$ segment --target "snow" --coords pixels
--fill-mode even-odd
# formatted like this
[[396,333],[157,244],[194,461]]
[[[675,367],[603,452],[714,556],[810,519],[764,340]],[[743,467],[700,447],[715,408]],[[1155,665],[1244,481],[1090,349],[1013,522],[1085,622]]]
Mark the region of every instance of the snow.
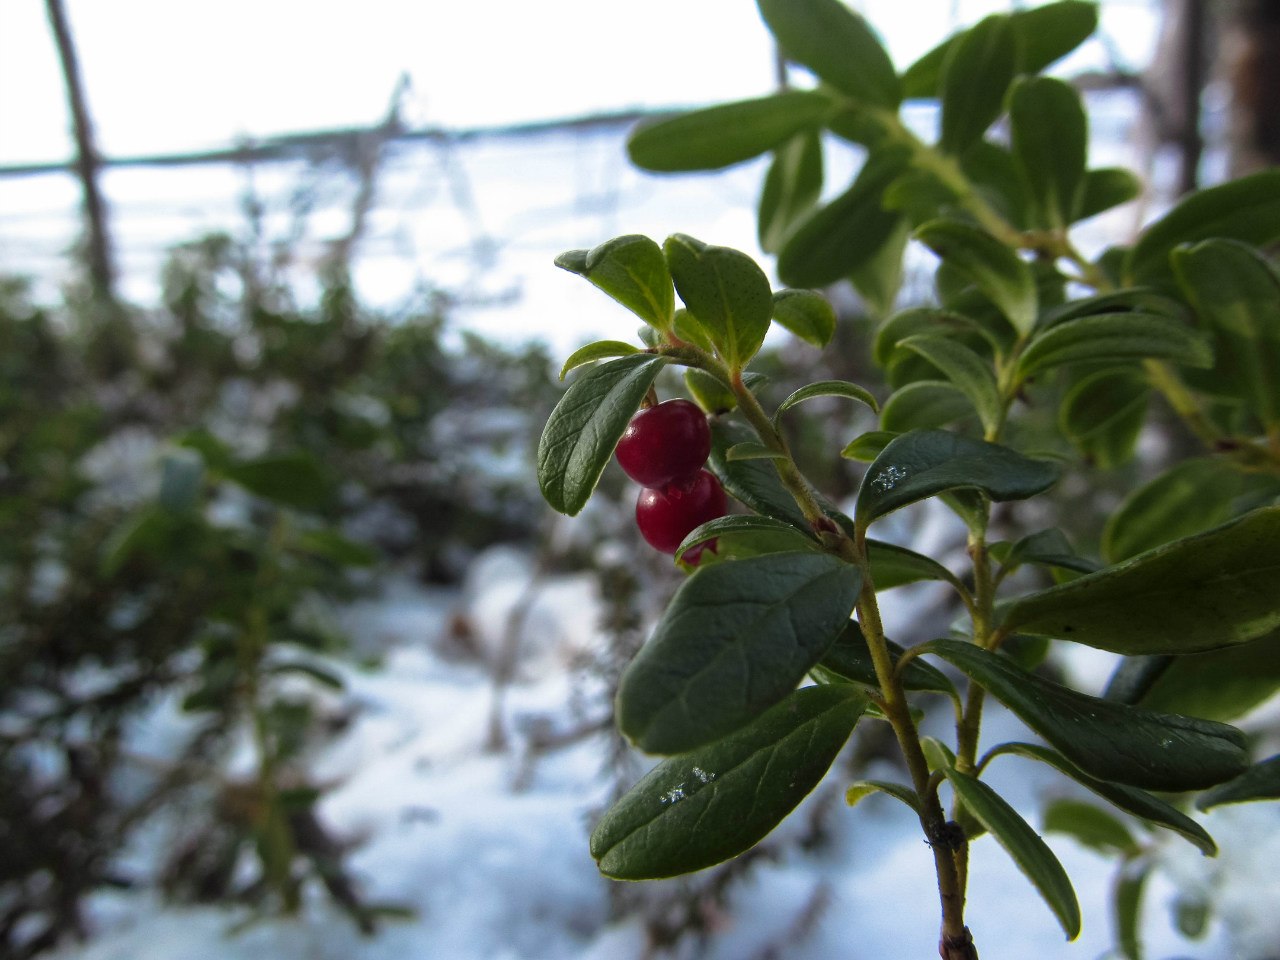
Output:
[[[586,578],[538,575],[534,558],[510,548],[496,548],[481,557],[463,590],[425,589],[406,578],[388,580],[383,596],[348,606],[340,617],[364,654],[379,653],[376,667],[336,661],[355,719],[310,765],[317,782],[332,784],[317,812],[335,835],[354,844],[346,861],[367,902],[411,909],[410,918],[388,920],[368,939],[316,890],[296,918],[252,918],[239,908],[167,906],[145,891],[99,893],[90,904],[97,935],[87,944],[61,949],[54,960],[258,960],[266,956],[315,960],[570,960],[639,960],[650,955],[641,916],[617,914],[610,887],[588,855],[586,834],[611,792],[606,734],[597,731],[555,750],[534,749],[534,732],[567,731],[600,719],[606,704],[598,683],[569,668],[602,612]],[[841,801],[845,778],[835,774],[814,792],[768,841],[772,851],[731,887],[726,906],[712,917],[706,942],[687,941],[673,956],[713,960],[846,960],[850,957],[924,958],[936,953],[937,904],[931,856],[909,811],[889,798],[873,795],[848,812]],[[1160,870],[1149,884],[1144,923],[1148,956],[1208,960],[1258,960],[1280,940],[1280,919],[1263,905],[1280,902],[1273,866],[1280,856],[1280,807],[1264,805],[1218,810],[1205,819],[1224,851],[1209,861],[1178,837],[1159,842]],[[979,839],[972,850],[968,919],[985,960],[1102,957],[1111,946],[1108,900],[1115,865],[1060,834],[1049,841],[1075,883],[1086,922],[1080,940],[1068,945],[1051,914],[993,839]],[[493,674],[488,661],[517,603],[532,603],[524,628],[529,657],[502,702],[508,743],[503,751],[487,750]],[[1046,798],[1075,790],[1042,765],[1004,757],[990,767],[988,779],[1022,811],[1036,811]],[[138,750],[160,756],[177,749],[185,727],[173,701],[165,701],[134,734]],[[1218,918],[1203,941],[1185,942],[1174,929],[1170,906],[1179,895],[1210,899]],[[986,739],[1028,736],[1015,719],[994,707],[988,710]],[[822,804],[829,805],[825,842],[802,847],[797,842]],[[451,625],[461,616],[472,624],[478,643],[468,650],[449,643]],[[135,866],[157,852],[154,835],[131,850]],[[870,776],[900,777],[886,761],[876,760]],[[946,736],[947,717],[928,718],[927,731]]]

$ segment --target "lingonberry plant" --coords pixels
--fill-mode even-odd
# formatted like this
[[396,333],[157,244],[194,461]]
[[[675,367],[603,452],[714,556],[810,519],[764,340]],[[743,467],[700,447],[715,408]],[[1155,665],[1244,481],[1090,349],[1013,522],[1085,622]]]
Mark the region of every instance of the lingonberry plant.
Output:
[[[1094,5],[1072,0],[990,17],[954,36],[899,74],[868,25],[836,0],[756,0],[787,58],[811,71],[817,85],[677,116],[639,128],[628,145],[634,163],[654,171],[713,169],[772,153],[759,208],[760,241],[790,288],[774,291],[764,271],[745,254],[677,233],[661,244],[634,234],[560,256],[557,265],[588,280],[644,320],[643,346],[601,340],[571,355],[564,372],[584,366],[547,422],[539,452],[539,485],[552,507],[571,516],[583,508],[630,420],[666,367],[684,367],[688,391],[711,418],[710,469],[744,510],[705,521],[671,548],[677,555],[715,538],[719,551],[701,559],[618,684],[616,722],[638,748],[666,757],[601,819],[590,850],[608,877],[651,879],[699,870],[752,848],[821,780],[862,717],[892,725],[909,783],[865,779],[848,785],[848,802],[883,791],[914,811],[935,863],[941,907],[940,954],[948,960],[978,956],[964,913],[971,844],[990,833],[1017,863],[1071,939],[1082,924],[1072,884],[1048,844],[984,778],[990,764],[1007,756],[1045,763],[1107,804],[1055,808],[1056,825],[1096,839],[1101,818],[1112,848],[1133,868],[1117,890],[1117,947],[1136,958],[1136,885],[1150,867],[1124,816],[1215,853],[1214,840],[1184,808],[1280,796],[1280,757],[1252,765],[1245,733],[1227,723],[1280,688],[1280,278],[1267,248],[1280,240],[1280,170],[1266,171],[1189,196],[1128,244],[1088,258],[1074,243],[1074,225],[1134,197],[1140,185],[1127,170],[1087,168],[1087,111],[1072,86],[1038,73],[1081,43],[1097,25]],[[1009,538],[991,506],[1046,495],[1067,469],[1085,477],[1130,459],[1149,407],[1163,401],[1203,449],[1135,490],[1106,521],[1099,561],[1076,553],[1062,529],[1018,530]],[[832,339],[837,317],[815,288],[849,279],[881,321],[870,351],[892,389],[883,404],[863,385],[827,379],[799,388],[769,412],[749,365],[774,322],[821,349]],[[879,413],[877,428],[850,437],[842,456],[870,462],[848,513],[815,490],[793,459],[783,414],[812,397],[844,397]],[[967,535],[967,570],[872,537],[872,527],[889,513],[939,497]],[[880,593],[914,581],[936,581],[953,591],[965,621],[949,636],[885,637]],[[1053,642],[1080,643],[1121,656],[1101,698],[1051,680],[1037,671]],[[937,254],[936,304],[892,312],[910,239]],[[866,161],[847,190],[821,205],[823,135],[861,145]],[[1040,739],[995,744],[978,753],[986,698],[997,698]],[[955,708],[951,741],[922,736],[916,722],[923,698],[942,695]],[[927,143],[901,120],[905,98],[939,102],[939,137]]]

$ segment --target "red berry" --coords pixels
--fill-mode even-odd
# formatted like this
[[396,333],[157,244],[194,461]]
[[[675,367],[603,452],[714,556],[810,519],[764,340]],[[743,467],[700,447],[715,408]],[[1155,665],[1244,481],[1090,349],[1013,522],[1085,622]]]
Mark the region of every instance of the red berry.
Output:
[[632,418],[616,447],[616,457],[623,470],[632,480],[647,488],[661,488],[690,477],[704,465],[710,452],[711,438],[706,416],[694,403],[684,399],[672,399],[641,411]]
[[642,490],[636,503],[636,522],[642,536],[654,548],[673,555],[686,536],[701,524],[724,515],[727,509],[727,499],[719,480],[707,470],[699,470],[691,479],[659,489],[647,488]]

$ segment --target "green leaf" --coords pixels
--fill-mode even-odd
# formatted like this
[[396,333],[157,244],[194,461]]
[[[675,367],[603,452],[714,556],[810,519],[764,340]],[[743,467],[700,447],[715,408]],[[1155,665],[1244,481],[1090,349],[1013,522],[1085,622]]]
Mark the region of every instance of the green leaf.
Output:
[[722,357],[731,367],[739,369],[757,352],[769,327],[773,309],[773,298],[768,279],[761,268],[747,255],[731,248],[708,245],[687,235],[677,233],[666,240],[664,249],[677,290],[684,303],[706,331]]
[[872,356],[876,364],[882,367],[891,367],[899,343],[909,337],[917,335],[934,335],[963,336],[980,332],[978,325],[970,318],[956,312],[929,307],[914,307],[897,312],[880,324],[873,343]]
[[1211,240],[1189,247],[1179,247],[1172,252],[1172,266],[1180,287],[1201,320],[1215,335],[1215,371],[1233,385],[1233,391],[1268,428],[1280,422],[1280,276],[1256,250],[1232,240]]
[[365,544],[359,543],[345,537],[333,530],[320,529],[300,532],[294,539],[291,545],[295,550],[325,559],[340,566],[353,567],[370,567],[380,558],[378,552]]
[[725,462],[732,462],[744,460],[765,459],[772,459],[777,460],[786,459],[787,455],[777,450],[765,446],[755,441],[748,441],[736,444],[725,451]]
[[1002,562],[1004,568],[1009,571],[1026,562],[1062,568],[1082,573],[1091,573],[1098,569],[1098,564],[1076,554],[1063,532],[1057,528],[1051,528],[1023,537],[1012,546]]
[[772,318],[789,331],[812,345],[821,348],[828,344],[835,332],[836,316],[834,309],[826,298],[813,290],[788,290],[777,291],[773,295]]
[[759,842],[821,781],[865,709],[866,701],[847,685],[809,687],[795,692],[746,727],[702,748],[661,762],[608,811],[591,835],[591,852],[605,876],[629,880],[654,879],[692,872],[737,856]]
[[163,508],[177,514],[189,514],[195,511],[204,487],[205,465],[203,459],[190,451],[181,448],[163,457],[159,501]]
[[1146,822],[1173,831],[1186,839],[1207,856],[1216,856],[1217,848],[1212,838],[1200,824],[1167,802],[1136,788],[1091,777],[1054,750],[1038,744],[1011,742],[996,747],[997,753],[1015,755],[1045,763],[1091,791],[1117,808]]
[[[1035,74],[1072,51],[1095,31],[1098,17],[1097,4],[1088,0],[1062,0],[1026,10],[1016,10],[1007,15],[1017,40],[1017,73]],[[931,50],[910,66],[903,75],[904,97],[912,99],[937,97],[943,65],[950,49],[958,41],[958,35],[954,35]]]
[[1280,238],[1280,168],[1272,168],[1191,194],[1145,230],[1129,253],[1125,265],[1126,283],[1156,283],[1169,278],[1171,267],[1168,257],[1176,246],[1213,238],[1234,239],[1257,246],[1265,246]]
[[934,747],[932,759],[945,775],[953,790],[966,809],[1006,850],[1019,868],[1033,884],[1060,923],[1069,941],[1075,939],[1080,932],[1081,920],[1077,899],[1069,879],[1057,858],[1041,838],[996,791],[980,780],[956,770],[950,763],[943,762],[935,741],[928,741],[926,747]]
[[1234,514],[1233,501],[1244,489],[1244,477],[1236,466],[1227,461],[1212,459],[1191,459],[1179,463],[1132,492],[1109,518],[1104,529],[1101,547],[1103,556],[1112,563],[1127,559],[1171,541],[1205,531],[1227,521]]
[[905,157],[901,152],[883,150],[873,152],[849,189],[799,223],[787,239],[778,256],[777,271],[784,283],[796,287],[821,287],[840,281],[877,256],[899,229],[903,218],[898,212],[885,209],[882,202],[885,189],[902,171]]
[[850,785],[846,792],[845,798],[848,806],[853,807],[865,797],[877,792],[884,793],[899,800],[918,813],[920,808],[918,795],[910,788],[900,784],[879,780],[859,780]]
[[737,407],[737,399],[729,386],[705,371],[691,368],[685,371],[683,377],[687,388],[693,400],[708,414],[717,415],[730,412]]
[[[820,662],[821,667],[847,681],[877,690],[879,683],[866,639],[858,623],[850,620]],[[901,677],[904,690],[934,692],[956,697],[955,688],[944,674],[931,665],[917,658],[909,661]],[[904,652],[901,646],[886,640],[892,662],[896,665]]]
[[1138,437],[1145,422],[1150,391],[1144,376],[1132,370],[1120,368],[1098,371],[1083,378],[1067,392],[1059,409],[1058,424],[1062,432],[1081,454],[1104,470],[1126,462],[1132,457]]
[[974,413],[972,402],[950,382],[926,380],[908,383],[893,393],[887,400],[881,412],[881,425],[885,430],[895,434],[921,429],[932,429],[941,427]]
[[788,396],[779,406],[773,418],[775,425],[783,412],[810,398],[830,396],[847,398],[867,405],[874,411],[878,411],[878,405],[873,394],[861,386],[847,381],[835,380],[824,380],[808,384],[798,389]]
[[[804,532],[787,522],[770,517],[755,515],[732,514],[706,522],[696,528],[687,536],[676,551],[676,556],[681,556],[689,549],[701,543],[718,539],[720,543],[718,552],[722,555],[735,553],[735,542],[742,541],[754,545],[755,556],[761,553],[793,552],[801,550],[816,551],[820,549],[818,543]],[[759,549],[766,544],[776,549]]]
[[327,668],[314,663],[302,661],[288,661],[269,665],[266,672],[273,675],[290,674],[300,674],[308,677],[328,688],[341,691],[345,686],[340,676]]
[[224,477],[250,492],[276,504],[306,511],[320,509],[329,503],[333,495],[333,487],[328,475],[313,457],[304,453],[286,453],[268,455],[228,466],[224,471]]
[[1017,368],[1019,377],[1025,379],[1056,367],[1089,362],[1113,363],[1147,358],[1162,359],[1193,367],[1205,368],[1212,365],[1213,357],[1209,344],[1203,336],[1180,322],[1156,315],[1129,312],[1090,315],[1062,322],[1037,332],[1019,359]]
[[153,559],[164,556],[169,544],[175,540],[185,524],[179,515],[153,504],[126,518],[107,536],[100,549],[99,568],[101,575],[107,578],[113,577],[131,560],[138,555],[148,555]]
[[712,444],[708,467],[719,478],[727,493],[757,513],[782,520],[799,529],[807,530],[809,525],[792,497],[783,486],[771,462],[758,460],[727,460],[727,450],[740,443],[758,441],[758,437],[751,429],[741,424],[723,420],[711,422]]
[[1101,168],[1087,171],[1084,176],[1077,207],[1073,222],[1081,222],[1136,198],[1142,193],[1142,183],[1136,175],[1124,168]]
[[923,335],[916,335],[900,341],[899,346],[919,354],[940,370],[950,382],[966,396],[976,410],[985,429],[989,432],[998,430],[1004,415],[1004,406],[991,362],[960,342],[946,337]]
[[977,682],[1084,772],[1100,779],[1146,789],[1173,791],[1205,788],[1235,776],[1248,764],[1243,733],[1228,725],[1178,715],[1157,713],[1085,695],[1019,668],[1011,660],[967,643],[942,639],[925,644],[923,650],[939,655]]
[[1038,210],[1040,226],[1058,230],[1073,222],[1078,208],[1085,174],[1088,134],[1085,113],[1079,94],[1072,86],[1056,78],[1032,76],[1019,79],[1010,93],[1010,119],[1013,156]]
[[[981,140],[971,145],[960,158],[961,170],[977,189],[978,193],[1000,213],[1011,224],[1021,229],[1032,226],[1032,198],[1020,174],[1011,150],[986,140]],[[962,206],[953,201],[953,205]]]
[[871,575],[877,592],[925,580],[943,581],[958,586],[958,580],[947,568],[933,559],[898,545],[873,539],[867,539],[867,552]]
[[869,106],[895,110],[901,99],[900,81],[889,56],[866,20],[836,0],[756,0],[759,10],[766,24],[787,56],[811,70],[815,75],[852,99]]
[[893,308],[903,281],[904,253],[910,235],[911,225],[906,219],[900,218],[877,252],[852,268],[849,279],[865,305],[873,315],[880,317],[887,315]]
[[712,566],[695,573],[679,588],[651,637],[621,677],[617,701],[618,726],[641,750],[668,755],[694,749],[733,731],[787,696],[834,642],[847,621],[861,585],[857,568],[827,554],[797,552],[771,555]]
[[1144,709],[1181,713],[1224,722],[1233,721],[1272,698],[1280,689],[1280,629],[1250,642],[1210,652],[1172,658],[1165,669],[1150,683],[1139,702]]
[[1124,654],[1186,654],[1249,641],[1280,627],[1280,609],[1275,589],[1280,566],[1280,507],[1261,508],[1208,532],[1163,545],[1106,569],[1016,600],[1006,610],[1002,629],[1069,640]]
[[962,437],[943,431],[921,430],[901,435],[889,443],[867,470],[858,493],[856,515],[859,528],[864,529],[873,521],[898,508],[941,493],[962,488],[976,489],[996,501],[1024,499],[1048,489],[1058,478],[1058,468],[1050,462],[1028,459],[1010,448]]
[[586,345],[573,352],[565,362],[559,374],[559,379],[563,381],[568,372],[580,366],[602,359],[626,356],[641,352],[638,348],[631,344],[625,342],[612,340],[601,340]]
[[824,175],[821,139],[818,131],[807,131],[793,137],[775,150],[773,160],[765,177],[758,207],[758,241],[762,250],[768,253],[778,253],[791,230],[816,204],[820,196]]
[[899,435],[882,429],[881,431],[870,431],[859,436],[849,443],[840,453],[843,458],[869,462],[874,461],[891,441]]
[[1037,308],[1037,296],[1035,282],[1030,266],[1011,249],[980,228],[958,220],[938,219],[926,223],[917,228],[915,236],[948,264],[959,271],[996,305],[1017,331],[1026,335],[1035,323]]
[[1142,960],[1143,954],[1140,932],[1142,899],[1146,882],[1152,870],[1150,863],[1138,861],[1138,865],[1124,864],[1115,877],[1112,895],[1112,912],[1116,944],[1124,960]]
[[742,162],[779,147],[798,134],[821,127],[835,109],[831,97],[816,91],[788,90],[764,97],[723,104],[642,123],[631,135],[627,144],[629,157],[636,166],[653,172],[669,172],[719,169]]
[[684,307],[676,309],[674,317],[673,328],[676,338],[693,344],[709,353],[716,349],[708,330]]
[[1276,755],[1251,767],[1238,777],[1203,794],[1197,799],[1196,806],[1202,810],[1226,804],[1264,800],[1280,799],[1280,755]]
[[674,295],[669,272],[661,250],[652,239],[641,235],[626,235],[609,240],[585,252],[580,250],[569,251],[556,259],[556,266],[582,276],[655,329],[664,331],[670,329],[674,307]]
[[982,137],[987,129],[1003,111],[1005,96],[1016,70],[1016,41],[1009,18],[1003,15],[992,15],[960,34],[949,47],[942,66],[939,91],[942,111],[939,145],[944,151],[957,155]]
[[544,498],[558,512],[575,516],[587,502],[618,441],[665,362],[665,358],[649,354],[637,354],[599,364],[588,370],[571,384],[553,410],[542,433],[537,456],[538,482]]
[[1106,811],[1090,803],[1068,798],[1060,798],[1050,802],[1044,813],[1043,831],[1063,833],[1071,836],[1084,846],[1106,855],[1112,854],[1133,855],[1140,851],[1140,847],[1123,823]]

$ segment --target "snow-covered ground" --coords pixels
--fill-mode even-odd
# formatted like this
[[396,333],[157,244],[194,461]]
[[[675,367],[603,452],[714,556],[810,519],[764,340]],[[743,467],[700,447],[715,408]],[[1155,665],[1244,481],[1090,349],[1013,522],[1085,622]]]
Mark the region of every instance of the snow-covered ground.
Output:
[[[140,892],[100,894],[91,905],[97,935],[87,944],[57,952],[56,960],[292,960],[638,960],[650,956],[640,915],[615,917],[609,888],[587,853],[587,834],[611,787],[605,733],[595,733],[557,750],[530,752],[533,732],[565,731],[601,715],[603,690],[568,667],[573,655],[592,644],[601,608],[589,578],[543,577],[528,591],[532,565],[519,553],[503,549],[482,558],[486,573],[470,588],[453,593],[421,590],[404,581],[392,582],[383,596],[344,611],[344,625],[383,657],[377,667],[340,666],[356,719],[313,762],[317,779],[335,784],[318,810],[336,834],[355,843],[347,861],[367,901],[411,908],[413,918],[388,921],[367,939],[317,891],[299,917],[246,923],[241,909],[171,906]],[[920,958],[935,956],[937,907],[931,857],[906,809],[886,798],[869,797],[852,812],[840,805],[841,777],[833,776],[778,829],[782,840],[800,835],[814,804],[832,802],[829,841],[812,851],[782,841],[776,859],[759,862],[732,890],[707,942],[687,941],[677,956],[712,960]],[[1170,839],[1161,854],[1166,866],[1149,885],[1143,929],[1150,959],[1264,960],[1280,945],[1280,885],[1273,867],[1280,859],[1280,805],[1226,808],[1205,819],[1224,851],[1218,860],[1206,860],[1180,839]],[[984,960],[1103,957],[1111,946],[1108,900],[1113,864],[1060,834],[1048,837],[1076,885],[1085,918],[1083,935],[1071,945],[1007,855],[989,838],[975,843],[967,915]],[[507,748],[487,751],[493,682],[482,652],[496,650],[512,604],[536,597],[525,623],[528,665],[502,702]],[[991,768],[990,780],[1024,811],[1069,788],[1040,765],[1005,757]],[[1213,900],[1218,918],[1203,941],[1187,942],[1174,929],[1170,906],[1179,890]],[[180,724],[171,707],[160,707],[137,734],[146,750],[170,749]],[[441,641],[460,615],[470,624],[480,656],[466,657]],[[1026,735],[1009,716],[992,710],[987,737]],[[153,837],[134,846],[133,856],[144,863]]]

